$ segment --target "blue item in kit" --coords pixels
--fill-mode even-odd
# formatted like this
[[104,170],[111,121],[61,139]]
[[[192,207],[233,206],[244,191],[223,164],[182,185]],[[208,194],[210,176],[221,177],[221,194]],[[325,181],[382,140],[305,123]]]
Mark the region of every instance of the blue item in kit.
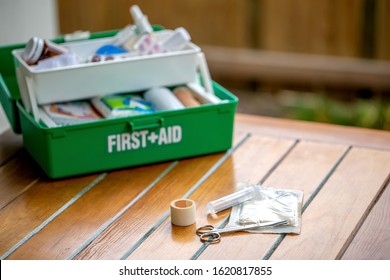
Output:
[[99,48],[96,52],[97,55],[112,55],[125,53],[128,52],[124,49],[120,47],[114,45],[108,44],[109,45],[105,45]]

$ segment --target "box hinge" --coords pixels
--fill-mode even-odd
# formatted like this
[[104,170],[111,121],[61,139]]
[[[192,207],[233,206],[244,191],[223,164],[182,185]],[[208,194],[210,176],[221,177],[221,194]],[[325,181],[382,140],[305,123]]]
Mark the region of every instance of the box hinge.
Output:
[[66,131],[63,129],[56,129],[51,132],[51,136],[53,139],[62,138],[66,137]]

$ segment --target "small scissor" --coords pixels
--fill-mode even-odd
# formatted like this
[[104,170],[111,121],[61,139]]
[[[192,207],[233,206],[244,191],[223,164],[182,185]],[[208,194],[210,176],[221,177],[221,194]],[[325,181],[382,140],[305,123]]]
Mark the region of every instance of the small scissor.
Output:
[[231,232],[244,231],[250,229],[262,227],[276,226],[289,224],[287,220],[280,220],[282,221],[270,222],[259,222],[255,224],[246,225],[240,226],[236,226],[227,228],[219,229],[215,229],[215,227],[211,225],[208,225],[202,226],[196,229],[196,234],[201,238],[199,239],[203,242],[212,243],[216,243],[220,242],[222,233],[227,233]]

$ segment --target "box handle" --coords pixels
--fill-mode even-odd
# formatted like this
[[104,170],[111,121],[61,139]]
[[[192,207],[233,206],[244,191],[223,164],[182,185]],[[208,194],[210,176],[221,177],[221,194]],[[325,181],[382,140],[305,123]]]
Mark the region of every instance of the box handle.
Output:
[[215,95],[214,94],[213,87],[212,85],[211,78],[207,63],[205,56],[203,52],[201,52],[197,54],[198,64],[200,73],[203,79],[204,88],[205,88],[207,94]]
[[151,129],[159,128],[164,126],[164,118],[160,117],[158,118],[151,118],[143,120],[138,120],[130,121],[128,122],[130,129],[130,131],[135,131]]
[[35,95],[34,91],[33,82],[32,78],[31,78],[27,76],[25,78],[26,82],[28,98],[30,102],[31,108],[32,113],[34,118],[36,121],[40,121],[38,106]]

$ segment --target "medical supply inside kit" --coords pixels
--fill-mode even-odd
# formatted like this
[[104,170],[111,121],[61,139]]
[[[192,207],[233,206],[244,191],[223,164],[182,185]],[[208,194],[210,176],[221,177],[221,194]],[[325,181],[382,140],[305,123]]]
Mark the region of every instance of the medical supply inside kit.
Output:
[[211,79],[203,51],[192,42],[189,34],[182,26],[171,31],[151,25],[138,6],[134,5],[129,10],[135,24],[129,24],[121,30],[96,33],[81,32],[50,40],[33,37],[26,43],[0,47],[0,99],[14,131],[23,135],[24,146],[49,177],[57,178],[196,156],[224,151],[232,146],[234,116],[238,100],[234,95]]
[[196,107],[201,105],[200,101],[196,99],[196,97],[192,94],[191,90],[186,87],[177,87],[173,92],[173,93],[185,107]]
[[153,88],[144,93],[145,100],[152,104],[152,108],[156,111],[175,110],[182,109],[186,108],[184,106],[176,97],[171,91],[166,88],[158,87],[160,88]]
[[[41,111],[41,114],[46,114],[48,118],[49,118],[57,125],[67,125],[86,122],[100,120],[101,118],[94,109],[89,102],[83,101],[77,101],[73,102],[43,105],[43,111]],[[54,125],[47,125],[52,127],[56,125]]]
[[120,95],[115,95],[100,97],[96,97],[91,100],[94,107],[106,118],[112,118],[124,116],[132,116],[142,114],[153,113],[153,111],[150,103],[146,102],[144,98],[139,95],[133,94],[124,94]]

